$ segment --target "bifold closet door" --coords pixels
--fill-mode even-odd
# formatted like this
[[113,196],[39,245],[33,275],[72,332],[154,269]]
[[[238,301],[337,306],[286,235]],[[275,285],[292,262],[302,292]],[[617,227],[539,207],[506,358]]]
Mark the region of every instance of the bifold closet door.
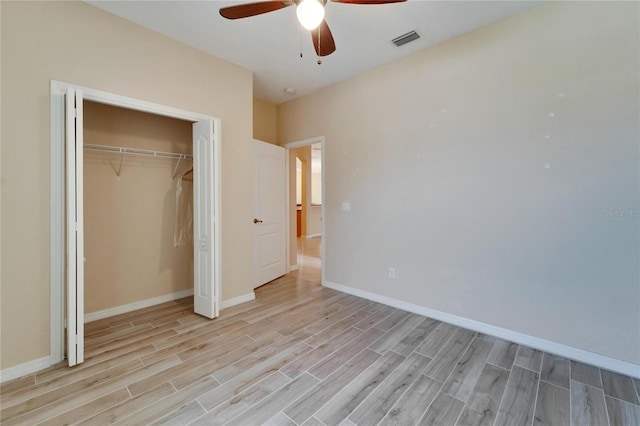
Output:
[[213,123],[210,119],[193,123],[194,212],[194,309],[195,313],[211,318],[217,317],[219,309],[216,303],[215,290],[215,256],[214,223],[215,219],[214,199],[214,168]]
[[66,94],[66,206],[67,213],[66,232],[67,262],[67,337],[67,355],[69,367],[84,362],[84,260],[83,227],[83,102],[82,91],[69,88]]

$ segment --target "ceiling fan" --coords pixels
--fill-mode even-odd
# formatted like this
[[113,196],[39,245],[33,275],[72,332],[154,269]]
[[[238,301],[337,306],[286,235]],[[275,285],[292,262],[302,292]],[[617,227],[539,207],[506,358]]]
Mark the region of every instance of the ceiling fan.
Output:
[[324,18],[325,11],[324,11],[327,1],[350,4],[365,5],[372,5],[404,2],[408,0],[293,0],[289,1],[267,1],[257,2],[221,8],[219,11],[220,15],[228,19],[236,19],[254,16],[274,11],[285,8],[289,6],[296,5],[296,11],[299,22],[305,28],[311,31],[311,35],[315,50],[318,56],[326,56],[334,52],[336,49],[334,40],[330,30]]

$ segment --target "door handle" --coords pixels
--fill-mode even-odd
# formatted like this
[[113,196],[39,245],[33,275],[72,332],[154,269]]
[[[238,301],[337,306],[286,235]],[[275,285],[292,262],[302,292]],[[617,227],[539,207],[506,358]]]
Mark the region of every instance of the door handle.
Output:
[[263,221],[256,218],[254,218],[253,222],[254,224],[263,223]]

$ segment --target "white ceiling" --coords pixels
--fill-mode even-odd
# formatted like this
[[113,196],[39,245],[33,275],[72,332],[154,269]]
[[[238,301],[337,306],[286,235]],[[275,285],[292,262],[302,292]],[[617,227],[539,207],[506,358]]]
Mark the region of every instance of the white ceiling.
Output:
[[[326,9],[326,20],[332,31],[336,44],[336,52],[322,59],[322,64],[318,66],[310,35],[298,25],[294,6],[262,15],[231,21],[221,17],[218,12],[219,8],[246,2],[229,1],[104,1],[86,0],[90,4],[189,45],[252,70],[254,74],[254,96],[277,104],[314,91],[454,37],[521,12],[538,4],[538,1],[429,1],[411,0],[405,3],[381,5],[352,5],[328,2]],[[395,47],[389,40],[415,29],[422,38],[399,48]],[[295,88],[295,96],[285,93],[285,88]]]

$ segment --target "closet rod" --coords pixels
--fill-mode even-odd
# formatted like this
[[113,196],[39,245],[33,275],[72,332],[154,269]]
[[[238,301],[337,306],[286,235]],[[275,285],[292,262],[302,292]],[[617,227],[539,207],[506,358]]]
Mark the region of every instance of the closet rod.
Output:
[[85,144],[83,149],[87,150],[109,152],[118,154],[122,154],[144,156],[148,156],[162,158],[185,159],[193,159],[192,155],[188,154],[177,153],[157,151],[147,150],[132,148],[120,147],[101,145]]
[[189,154],[156,151],[132,148],[121,147],[102,145],[84,144],[84,149],[94,151],[108,152],[122,155],[121,156],[120,163],[118,171],[116,172],[118,180],[120,180],[124,161],[125,155],[132,155],[162,158],[168,158],[177,159],[176,165],[173,171],[171,179],[174,179],[181,160],[185,159],[192,160],[193,156]]

